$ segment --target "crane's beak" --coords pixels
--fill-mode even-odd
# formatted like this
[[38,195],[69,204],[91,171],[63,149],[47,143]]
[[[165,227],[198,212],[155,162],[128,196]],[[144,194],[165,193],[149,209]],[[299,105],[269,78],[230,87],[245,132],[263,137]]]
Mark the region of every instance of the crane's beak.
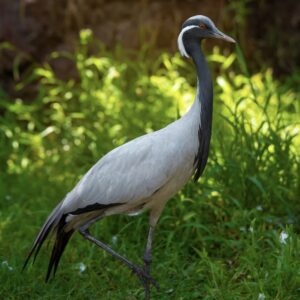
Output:
[[212,34],[213,39],[214,38],[221,39],[228,42],[232,43],[236,43],[236,41],[232,38],[222,32],[216,28],[215,29]]

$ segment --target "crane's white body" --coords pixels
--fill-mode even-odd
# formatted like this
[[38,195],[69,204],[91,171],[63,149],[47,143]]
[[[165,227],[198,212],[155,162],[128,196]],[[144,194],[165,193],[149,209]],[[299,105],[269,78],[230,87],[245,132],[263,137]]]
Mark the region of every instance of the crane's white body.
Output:
[[[196,97],[191,109],[181,118],[162,129],[135,139],[113,150],[100,159],[83,177],[71,192],[67,195],[62,204],[61,211],[66,214],[96,203],[105,205],[120,204],[105,210],[104,215],[109,215],[117,213],[134,213],[146,209],[157,210],[157,217],[167,201],[171,197],[187,182],[194,172],[194,163],[199,143],[198,138],[201,105]],[[70,214],[66,220],[72,228],[82,226],[85,217]],[[85,220],[92,219],[91,214],[96,217],[97,213],[88,213]]]

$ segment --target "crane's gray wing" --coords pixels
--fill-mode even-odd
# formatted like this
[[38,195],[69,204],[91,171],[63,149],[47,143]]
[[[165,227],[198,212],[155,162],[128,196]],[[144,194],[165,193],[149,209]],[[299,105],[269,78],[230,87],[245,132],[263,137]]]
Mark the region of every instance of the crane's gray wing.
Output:
[[63,204],[63,208],[65,212],[72,212],[85,207],[92,207],[99,204],[104,206],[122,203],[134,202],[148,197],[165,184],[174,173],[175,164],[173,155],[179,151],[177,144],[173,142],[172,134],[165,129],[138,138],[111,151],[101,159],[89,170],[75,187],[66,197]]

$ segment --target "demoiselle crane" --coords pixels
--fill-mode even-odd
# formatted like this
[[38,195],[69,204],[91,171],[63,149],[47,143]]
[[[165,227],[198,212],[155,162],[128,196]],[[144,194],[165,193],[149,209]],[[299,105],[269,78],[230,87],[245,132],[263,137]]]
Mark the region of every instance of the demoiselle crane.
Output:
[[[157,285],[150,275],[151,251],[154,230],[161,213],[167,201],[194,175],[194,179],[198,180],[204,170],[208,157],[212,126],[213,92],[212,80],[208,66],[201,48],[201,41],[206,38],[215,38],[235,43],[233,39],[219,31],[211,20],[207,16],[197,15],[186,20],[178,37],[178,45],[180,53],[185,57],[191,57],[195,65],[198,82],[195,100],[190,109],[184,116],[162,129],[137,138],[113,150],[100,159],[83,177],[74,188],[56,207],[49,216],[38,234],[24,265],[26,266],[31,256],[35,259],[43,243],[49,234],[54,236],[54,243],[46,277],[47,282],[52,272],[54,276],[62,254],[72,234],[77,231],[85,238],[105,250],[128,266],[138,277],[144,285],[146,293],[146,299],[150,299],[150,284]],[[117,214],[131,214],[147,210],[150,211],[149,223],[150,227],[144,254],[144,267],[139,267],[90,234],[89,226],[106,216]]]

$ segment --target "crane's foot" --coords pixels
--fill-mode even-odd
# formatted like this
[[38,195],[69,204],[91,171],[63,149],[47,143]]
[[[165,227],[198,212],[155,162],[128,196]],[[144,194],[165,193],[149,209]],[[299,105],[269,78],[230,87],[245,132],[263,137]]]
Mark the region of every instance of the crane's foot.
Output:
[[134,266],[132,270],[134,274],[138,277],[145,288],[145,289],[149,288],[149,285],[152,284],[158,291],[159,287],[159,284],[147,273],[141,268]]
[[147,273],[141,268],[134,266],[136,267],[132,268],[133,273],[138,277],[144,287],[145,290],[146,300],[150,300],[150,287],[151,283],[158,291],[159,287],[159,284]]
[[145,291],[145,300],[150,300],[150,289],[151,283],[157,290],[159,289],[159,285],[158,284],[146,271],[141,268],[137,267],[136,266],[133,270],[133,272],[137,275],[141,282],[144,287]]

